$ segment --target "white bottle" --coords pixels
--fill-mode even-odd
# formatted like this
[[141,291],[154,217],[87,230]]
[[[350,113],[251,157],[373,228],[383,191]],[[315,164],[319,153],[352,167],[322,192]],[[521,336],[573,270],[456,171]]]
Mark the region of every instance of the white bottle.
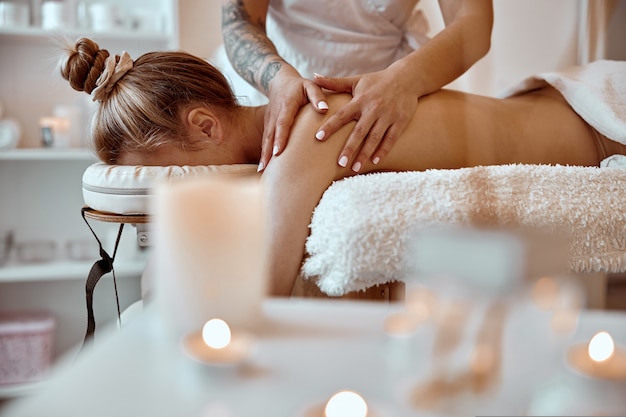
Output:
[[67,24],[66,19],[66,7],[64,1],[49,0],[42,2],[41,9],[41,19],[42,21],[41,26],[43,29],[52,30],[64,28]]
[[21,128],[18,122],[11,118],[3,118],[3,107],[0,101],[0,150],[12,149],[16,148],[18,144],[21,137]]

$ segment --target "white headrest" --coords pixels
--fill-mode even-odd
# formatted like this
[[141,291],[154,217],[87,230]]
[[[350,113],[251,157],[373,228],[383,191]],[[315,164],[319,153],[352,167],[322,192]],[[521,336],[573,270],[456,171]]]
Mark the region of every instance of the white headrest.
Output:
[[167,183],[191,177],[210,175],[244,176],[257,175],[257,165],[251,164],[218,165],[204,166],[137,166],[109,165],[99,162],[91,165],[85,170],[82,180],[83,197],[85,205],[99,211],[118,214],[151,214],[150,205],[151,194],[154,186],[159,183]]

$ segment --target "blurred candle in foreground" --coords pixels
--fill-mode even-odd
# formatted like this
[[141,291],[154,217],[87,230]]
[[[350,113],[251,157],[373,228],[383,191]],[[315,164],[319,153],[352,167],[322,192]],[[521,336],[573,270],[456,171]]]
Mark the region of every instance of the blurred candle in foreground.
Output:
[[254,340],[251,336],[243,332],[231,332],[229,325],[223,320],[218,318],[214,318],[207,321],[200,331],[192,332],[186,335],[182,341],[182,348],[185,353],[193,359],[207,365],[222,366],[234,366],[242,364],[249,358]]
[[210,175],[205,177],[181,180],[173,184],[164,185],[157,189],[154,226],[155,238],[154,254],[156,277],[154,289],[156,305],[162,316],[174,331],[180,335],[200,331],[208,318],[220,317],[235,332],[243,329],[254,330],[263,316],[261,306],[266,295],[268,260],[266,205],[263,187],[258,178],[234,178],[221,175]]
[[607,360],[614,354],[615,350],[615,346],[612,338],[609,333],[602,331],[593,336],[589,343],[588,348],[588,353],[591,359],[596,362],[603,362]]
[[328,401],[325,408],[325,417],[366,417],[368,409],[366,402],[360,395],[352,391],[340,391],[332,396]]
[[575,369],[589,376],[598,378],[620,380],[626,380],[626,351],[616,346],[610,334],[604,330],[595,334],[587,344],[579,344],[572,347],[568,353],[568,363]]

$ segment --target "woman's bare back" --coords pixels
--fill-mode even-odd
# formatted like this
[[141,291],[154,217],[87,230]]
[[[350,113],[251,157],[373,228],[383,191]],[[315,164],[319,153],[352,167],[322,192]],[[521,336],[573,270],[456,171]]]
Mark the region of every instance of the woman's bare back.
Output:
[[[378,165],[368,162],[361,168],[360,173],[383,171],[410,171],[432,169],[452,169],[480,165],[494,165],[514,163],[578,165],[590,166],[597,165],[601,158],[591,129],[551,87],[511,98],[499,99],[468,94],[447,90],[442,90],[420,99],[416,114],[405,132],[401,135],[389,154]],[[324,191],[335,181],[356,174],[349,167],[343,168],[336,163],[339,153],[354,124],[348,124],[324,142],[314,140],[316,130],[324,119],[349,99],[346,95],[328,96],[329,108],[328,115],[321,115],[306,107],[302,109],[293,127],[289,143],[283,153],[270,161],[263,175],[269,194],[270,211],[271,287],[273,295],[289,295],[300,268],[311,216]]]

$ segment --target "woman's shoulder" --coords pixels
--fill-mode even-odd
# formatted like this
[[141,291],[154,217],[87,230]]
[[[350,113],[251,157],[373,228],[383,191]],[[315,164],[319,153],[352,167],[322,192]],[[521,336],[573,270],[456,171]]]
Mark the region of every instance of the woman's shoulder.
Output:
[[297,153],[301,152],[306,155],[310,156],[312,152],[328,153],[333,155],[333,158],[339,153],[340,149],[352,128],[353,123],[348,123],[332,135],[335,140],[329,141],[321,141],[315,140],[315,136],[319,129],[325,121],[339,110],[342,106],[350,101],[352,95],[346,94],[337,94],[334,93],[326,95],[326,100],[330,108],[324,113],[317,112],[309,102],[301,108],[294,122],[289,135],[289,142],[284,152],[292,150]]

